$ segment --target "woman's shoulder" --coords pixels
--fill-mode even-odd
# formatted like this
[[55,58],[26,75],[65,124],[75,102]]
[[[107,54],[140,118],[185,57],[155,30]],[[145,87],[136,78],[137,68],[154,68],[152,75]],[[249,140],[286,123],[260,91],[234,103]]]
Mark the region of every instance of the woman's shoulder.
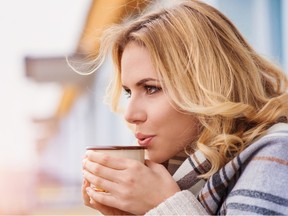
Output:
[[[243,161],[242,173],[247,175],[254,176],[255,179],[255,175],[264,177],[266,173],[269,177],[273,172],[275,177],[281,175],[285,175],[287,180],[288,178],[288,124],[284,123],[279,123],[274,125],[268,129],[266,134],[253,143],[239,155],[240,160]],[[268,178],[273,179],[273,176]]]
[[[241,153],[240,152],[239,158],[243,163],[242,171],[249,169],[253,171],[251,174],[256,173],[255,170],[259,171],[262,170],[261,174],[266,173],[268,174],[276,171],[277,170],[279,171],[283,169],[288,171],[288,124],[284,123],[277,123],[267,130],[267,133],[253,143],[248,147]],[[288,172],[286,172],[287,178],[288,176]],[[267,170],[265,171],[261,169]]]
[[[205,184],[198,197],[200,202],[205,206],[207,211],[214,214],[220,209],[221,214],[259,214],[272,214],[288,212],[288,193],[285,187],[288,176],[288,124],[279,123],[272,126],[267,133],[256,140],[236,157],[229,162],[211,177]],[[279,202],[285,202],[284,206],[273,201],[274,197]]]
[[237,157],[237,162],[239,163],[238,178],[228,196],[222,210],[226,208],[226,213],[236,214],[243,214],[248,212],[252,213],[267,214],[288,214],[288,192],[286,187],[288,176],[288,124],[281,124],[283,123],[272,126],[266,134],[252,144]]
[[270,137],[288,137],[288,123],[278,123],[270,127],[267,131],[266,135],[264,136],[265,138]]
[[268,129],[266,134],[259,138],[248,147],[240,154],[240,158],[242,157],[246,158],[251,157],[255,160],[255,157],[259,158],[261,156],[268,159],[268,156],[271,161],[272,157],[282,156],[284,160],[286,158],[288,161],[288,124],[284,123],[279,123],[274,125]]

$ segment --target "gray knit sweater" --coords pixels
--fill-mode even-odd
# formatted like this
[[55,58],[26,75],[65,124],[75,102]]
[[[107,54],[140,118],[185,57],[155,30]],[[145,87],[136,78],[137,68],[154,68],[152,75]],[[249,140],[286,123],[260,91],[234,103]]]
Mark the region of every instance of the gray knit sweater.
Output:
[[184,161],[173,177],[177,182],[182,191],[169,198],[155,208],[146,213],[146,215],[205,215],[212,214],[231,215],[235,214],[240,215],[251,215],[255,214],[266,215],[288,215],[288,124],[280,123],[271,127],[267,132],[267,134],[258,139],[248,147],[238,156],[228,163],[220,170],[216,173],[206,182],[197,178],[197,175],[205,172],[209,167],[206,160],[201,152],[197,152]]

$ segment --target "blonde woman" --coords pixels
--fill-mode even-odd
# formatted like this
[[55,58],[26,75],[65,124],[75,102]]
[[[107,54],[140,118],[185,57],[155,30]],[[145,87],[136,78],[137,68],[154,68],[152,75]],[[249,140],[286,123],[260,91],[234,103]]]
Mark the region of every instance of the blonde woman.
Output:
[[[100,58],[105,56],[112,46],[112,53],[115,66],[115,74],[109,93],[113,110],[118,111],[122,89],[128,97],[124,117],[132,127],[139,144],[147,147],[147,159],[145,165],[133,160],[110,157],[104,154],[88,151],[83,166],[83,196],[85,204],[105,214],[189,215],[226,214],[288,214],[288,190],[286,185],[288,178],[288,111],[287,78],[280,69],[257,54],[250,46],[231,22],[217,10],[199,1],[186,1],[158,11],[149,13],[131,21],[112,28],[105,35],[100,53]],[[90,183],[98,186],[109,192],[97,192],[89,187]],[[162,165],[168,161],[168,166]]]

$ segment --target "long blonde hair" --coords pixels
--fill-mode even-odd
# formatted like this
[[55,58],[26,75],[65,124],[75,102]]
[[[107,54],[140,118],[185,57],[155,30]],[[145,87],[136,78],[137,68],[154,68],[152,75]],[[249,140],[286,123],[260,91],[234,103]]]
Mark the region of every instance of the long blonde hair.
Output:
[[198,118],[201,124],[199,137],[195,143],[191,143],[192,149],[200,149],[211,163],[213,168],[203,177],[209,177],[244,149],[256,138],[262,134],[273,124],[280,122],[287,122],[288,114],[287,76],[276,66],[258,55],[245,40],[236,28],[224,15],[214,8],[200,1],[192,0],[184,2],[143,15],[137,18],[111,28],[104,35],[100,50],[100,59],[107,54],[108,47],[112,44],[112,54],[115,65],[115,75],[109,89],[109,94],[113,110],[117,111],[122,88],[120,76],[121,72],[121,57],[126,45],[132,41],[136,42],[146,47],[150,53],[154,65],[162,80],[162,86],[173,102],[174,107],[181,112],[192,114]]

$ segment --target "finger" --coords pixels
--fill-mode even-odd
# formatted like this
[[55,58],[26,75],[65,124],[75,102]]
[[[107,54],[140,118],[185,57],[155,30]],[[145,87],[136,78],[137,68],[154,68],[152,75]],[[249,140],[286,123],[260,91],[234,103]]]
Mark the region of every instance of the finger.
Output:
[[165,167],[161,164],[156,163],[150,160],[145,160],[145,162],[146,166],[152,170],[152,171],[158,175],[165,176],[168,178],[172,177],[171,176],[171,175]]
[[99,211],[103,214],[106,215],[111,213],[111,211],[109,211],[111,207],[109,207],[97,202],[92,199],[90,201],[91,206]]
[[86,188],[89,187],[90,184],[84,179],[82,186],[82,195],[84,203],[86,206],[90,206],[90,198],[86,191]]
[[124,210],[121,207],[120,203],[121,201],[116,199],[115,197],[108,193],[102,193],[96,192],[92,189],[88,187],[86,190],[87,194],[88,194],[92,201],[91,203],[99,203],[105,206],[108,206],[114,208]]
[[84,169],[86,166],[87,161],[87,157],[83,159],[82,162],[82,168]]
[[85,205],[94,209],[96,209],[102,213],[102,214],[107,215],[111,215],[111,213],[114,213],[113,210],[115,211],[115,210],[108,206],[106,206],[102,204],[97,202],[91,198],[90,197],[87,193],[87,191],[86,193],[87,188],[86,186],[83,192],[84,201],[84,203]]
[[85,167],[84,165],[83,169],[99,177],[101,177],[111,181],[118,182],[121,177],[119,170],[112,169],[108,167],[106,167],[100,164],[93,162],[90,161],[86,159],[85,163],[84,161]]
[[151,170],[158,171],[166,170],[166,168],[162,165],[154,162],[150,160],[145,160],[145,162],[146,166],[150,168]]
[[102,153],[90,150],[89,149],[86,153],[86,155],[89,160],[107,167],[109,167],[113,169],[122,170],[126,168],[129,163],[129,159],[125,158],[111,156],[107,154]]
[[92,184],[97,188],[101,188],[101,190],[107,191],[111,193],[113,193],[118,188],[118,184],[115,182],[107,180],[107,179],[96,176],[89,172],[85,170],[83,172],[83,176],[86,180]]
[[104,215],[130,215],[130,213],[122,211],[118,209],[112,207],[106,206],[93,200],[92,198],[90,202],[91,204],[91,206],[99,211]]

